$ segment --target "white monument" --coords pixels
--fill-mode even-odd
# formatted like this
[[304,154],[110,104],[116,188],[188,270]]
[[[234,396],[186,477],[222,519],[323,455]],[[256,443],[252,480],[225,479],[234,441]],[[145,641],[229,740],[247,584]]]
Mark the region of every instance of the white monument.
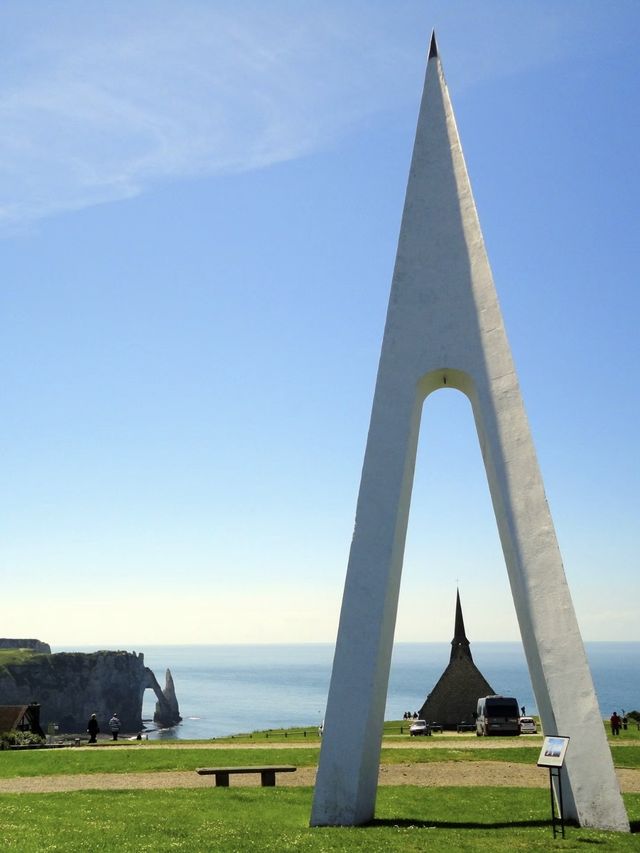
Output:
[[630,831],[561,559],[480,228],[451,105],[435,41],[432,37],[406,197],[357,507],[356,520],[347,573],[311,819],[311,825],[357,825],[374,817],[381,740],[403,557],[421,414],[426,395],[445,386],[461,390],[471,402],[532,684],[545,733],[572,737],[562,778],[565,815],[583,826]]

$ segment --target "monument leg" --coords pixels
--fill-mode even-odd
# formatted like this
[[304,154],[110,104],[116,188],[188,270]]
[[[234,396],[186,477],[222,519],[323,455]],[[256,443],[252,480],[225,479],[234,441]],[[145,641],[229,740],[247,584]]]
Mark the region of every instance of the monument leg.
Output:
[[582,825],[628,831],[629,825],[616,776],[549,509],[517,381],[513,374],[500,380],[501,387],[486,385],[479,393],[470,395],[481,445],[498,528],[531,680],[545,735],[559,734],[572,737],[563,769],[565,815]]
[[360,494],[367,500],[359,500],[345,586],[310,825],[352,825],[366,822],[374,817],[380,751],[401,574],[422,402],[407,382],[402,400],[398,385],[392,387],[379,378],[362,475]]

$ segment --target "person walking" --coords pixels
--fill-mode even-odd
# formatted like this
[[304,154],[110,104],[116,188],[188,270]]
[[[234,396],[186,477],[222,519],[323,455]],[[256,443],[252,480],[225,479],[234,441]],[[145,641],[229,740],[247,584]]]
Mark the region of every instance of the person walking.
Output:
[[112,733],[112,737],[114,741],[117,741],[119,732],[121,727],[120,720],[115,712],[109,721],[109,726]]
[[97,743],[96,737],[100,730],[96,715],[97,714],[93,713],[90,718],[87,725],[87,731],[90,735],[89,743]]

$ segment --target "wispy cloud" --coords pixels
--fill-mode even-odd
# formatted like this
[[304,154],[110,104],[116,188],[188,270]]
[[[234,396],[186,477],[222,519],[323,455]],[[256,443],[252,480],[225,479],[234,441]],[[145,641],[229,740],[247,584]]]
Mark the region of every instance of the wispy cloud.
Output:
[[250,169],[300,156],[328,143],[359,119],[387,103],[394,85],[383,75],[395,50],[389,44],[385,63],[376,38],[363,39],[353,21],[334,9],[309,4],[301,16],[293,5],[209,4],[126,4],[111,3],[107,15],[71,2],[40,9],[37,24],[26,15],[11,22],[17,38],[2,60],[0,91],[0,223],[6,225],[137,194],[153,182],[166,177],[211,174]]
[[310,0],[298,4],[279,0],[183,0],[179,4],[168,0],[112,0],[105,4],[66,0],[50,4],[7,0],[0,8],[0,229],[14,228],[44,216],[135,195],[163,178],[247,170],[298,157],[331,143],[367,116],[405,98],[417,98],[422,69],[416,69],[416,52],[424,54],[431,25],[442,28],[455,89],[541,63],[566,50],[564,32],[575,25],[577,0],[567,0],[561,15],[556,6],[513,10],[510,3],[493,3],[493,19],[477,9],[475,0],[463,0],[454,10],[448,0],[433,0],[427,11],[419,0],[387,5],[362,1]]

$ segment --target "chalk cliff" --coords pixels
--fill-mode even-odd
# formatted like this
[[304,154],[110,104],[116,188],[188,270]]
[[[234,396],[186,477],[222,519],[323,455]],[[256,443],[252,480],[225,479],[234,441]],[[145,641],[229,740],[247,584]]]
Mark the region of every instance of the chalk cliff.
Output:
[[101,731],[108,732],[108,720],[114,712],[118,713],[124,733],[138,732],[143,728],[142,709],[144,691],[148,688],[153,690],[158,700],[153,721],[162,726],[176,725],[181,719],[172,679],[168,670],[166,693],[161,689],[153,673],[144,663],[144,655],[123,651],[100,651],[93,653],[64,653],[48,654],[36,652],[25,662],[0,665],[0,705],[39,703],[41,708],[41,724],[45,731],[49,722],[57,722],[60,732],[84,732],[89,716],[96,712]]

